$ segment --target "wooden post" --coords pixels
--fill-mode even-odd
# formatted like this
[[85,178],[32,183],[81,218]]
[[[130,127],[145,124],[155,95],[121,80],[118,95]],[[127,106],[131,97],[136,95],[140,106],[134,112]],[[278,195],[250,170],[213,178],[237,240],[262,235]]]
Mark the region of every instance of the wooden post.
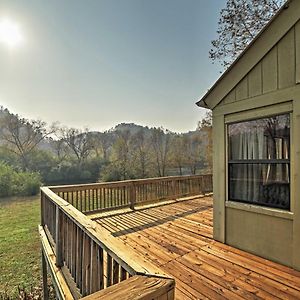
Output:
[[136,192],[134,182],[131,182],[130,187],[130,208],[133,209],[134,209],[134,207],[136,200]]
[[47,277],[47,266],[45,257],[43,251],[42,252],[42,270],[43,286],[43,298],[44,300],[48,300],[49,298],[48,286]]
[[42,190],[40,191],[41,201],[41,226],[44,226],[45,225],[44,216],[44,212],[45,202],[44,204],[45,200],[45,196]]
[[63,216],[58,206],[56,206],[56,266],[58,267],[62,267],[63,265],[63,249],[62,245],[63,233],[63,222],[62,218]]

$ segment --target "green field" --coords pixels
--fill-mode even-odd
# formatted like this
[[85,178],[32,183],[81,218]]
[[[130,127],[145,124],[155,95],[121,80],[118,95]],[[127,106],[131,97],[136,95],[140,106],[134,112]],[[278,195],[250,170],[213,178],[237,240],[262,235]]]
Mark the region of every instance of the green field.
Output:
[[40,221],[40,209],[39,196],[33,197],[23,197],[0,199],[0,299],[4,292],[13,298],[16,293],[19,286],[30,290],[31,286],[35,287],[41,285],[40,260],[40,246],[37,226]]

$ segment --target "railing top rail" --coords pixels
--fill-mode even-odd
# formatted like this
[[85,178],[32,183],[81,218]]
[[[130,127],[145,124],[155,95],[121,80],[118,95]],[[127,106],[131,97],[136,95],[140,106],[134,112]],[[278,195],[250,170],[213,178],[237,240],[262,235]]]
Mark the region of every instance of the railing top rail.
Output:
[[79,190],[83,188],[89,188],[91,189],[99,187],[119,187],[132,184],[143,184],[162,181],[171,180],[181,180],[194,179],[209,176],[211,176],[211,174],[206,174],[202,175],[193,175],[171,176],[161,177],[149,178],[141,179],[125,180],[121,181],[105,182],[91,183],[85,184],[63,185],[53,186],[49,186],[47,187],[53,191],[66,191]]
[[119,240],[113,237],[106,229],[96,226],[95,222],[91,220],[69,203],[56,194],[47,187],[42,187],[41,190],[47,197],[51,201],[79,227],[95,242],[113,258],[129,272],[132,274],[156,275],[160,277],[171,278],[161,270],[145,259],[137,253],[128,250],[128,247]]

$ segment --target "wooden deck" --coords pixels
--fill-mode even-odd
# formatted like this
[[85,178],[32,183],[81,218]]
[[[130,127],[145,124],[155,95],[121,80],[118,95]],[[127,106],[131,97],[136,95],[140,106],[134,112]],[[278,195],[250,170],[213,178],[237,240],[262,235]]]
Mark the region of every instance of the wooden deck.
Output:
[[142,255],[176,280],[176,299],[300,299],[300,272],[264,259],[213,240],[212,235],[213,224],[212,199],[208,197],[204,197],[175,202],[155,207],[142,208],[132,211],[128,209],[99,214],[94,214],[89,217],[111,232],[113,236],[125,242],[128,247]]

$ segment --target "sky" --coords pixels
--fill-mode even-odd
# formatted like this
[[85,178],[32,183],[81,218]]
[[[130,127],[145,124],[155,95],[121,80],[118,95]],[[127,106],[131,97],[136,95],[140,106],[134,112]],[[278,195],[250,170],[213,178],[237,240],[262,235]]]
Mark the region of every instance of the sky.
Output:
[[205,111],[194,104],[212,85],[220,75],[221,67],[211,62],[207,54],[211,46],[210,41],[216,37],[217,24],[220,10],[225,6],[225,0],[90,0],[83,1],[75,0],[0,0],[0,21],[8,19],[17,26],[22,40],[14,47],[9,47],[4,43],[0,43],[0,104],[13,112],[30,119],[42,119],[49,124],[57,120],[63,125],[79,128],[87,127],[91,130],[104,131],[122,122],[134,123],[151,127],[161,126],[176,132],[186,132],[195,129],[199,120],[203,117]]

